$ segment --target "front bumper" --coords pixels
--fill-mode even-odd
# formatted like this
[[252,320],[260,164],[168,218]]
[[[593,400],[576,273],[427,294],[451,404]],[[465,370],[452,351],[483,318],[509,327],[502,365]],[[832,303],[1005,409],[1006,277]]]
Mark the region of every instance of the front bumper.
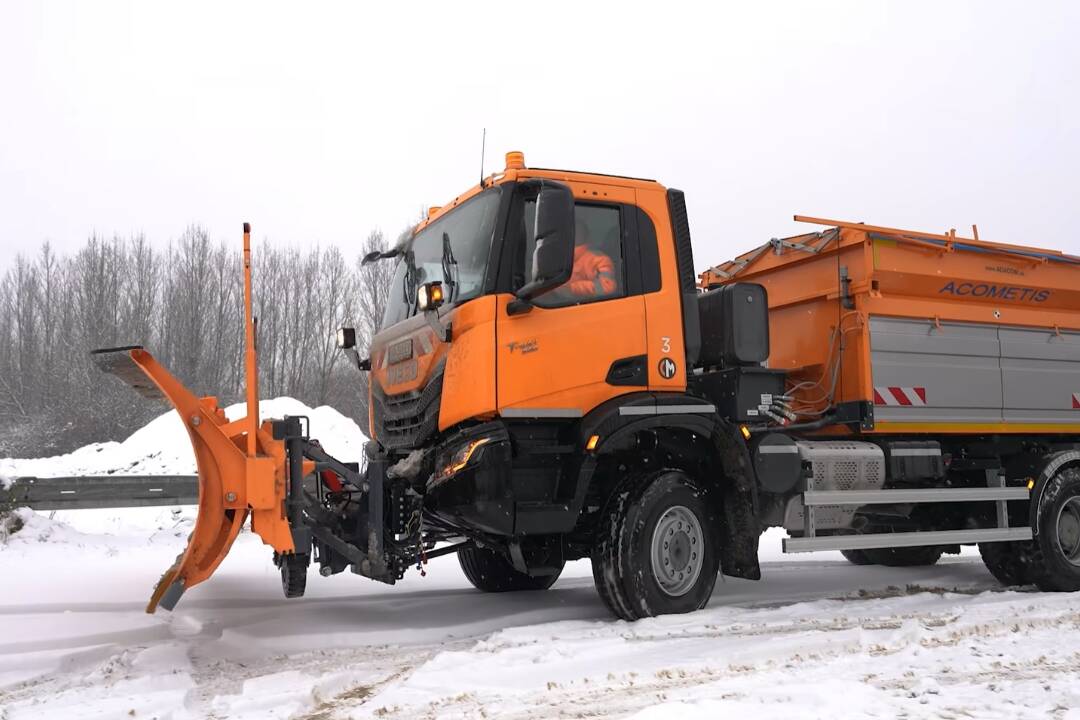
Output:
[[[436,454],[435,473],[428,482],[425,497],[425,509],[450,524],[500,535],[510,535],[514,533],[515,510],[514,496],[511,479],[512,449],[508,432],[502,422],[491,422],[468,429],[456,434],[438,447]],[[440,471],[459,448],[486,437],[486,442],[475,449],[464,466],[449,476],[440,476]]]

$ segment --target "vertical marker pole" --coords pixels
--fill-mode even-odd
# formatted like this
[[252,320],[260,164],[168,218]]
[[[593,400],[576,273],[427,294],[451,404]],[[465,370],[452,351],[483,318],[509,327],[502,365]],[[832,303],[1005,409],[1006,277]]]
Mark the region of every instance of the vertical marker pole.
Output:
[[259,423],[257,363],[255,339],[255,329],[252,306],[251,250],[250,245],[250,223],[244,222],[243,227],[244,304],[245,322],[245,377],[247,410],[246,425],[246,450],[249,458],[257,455],[257,431]]

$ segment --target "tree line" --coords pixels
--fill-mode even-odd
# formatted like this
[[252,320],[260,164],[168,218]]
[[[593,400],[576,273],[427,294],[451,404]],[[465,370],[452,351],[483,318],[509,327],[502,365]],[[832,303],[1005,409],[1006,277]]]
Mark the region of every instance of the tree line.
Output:
[[[77,253],[61,257],[45,242],[34,255],[18,255],[0,281],[0,456],[30,457],[66,452],[91,442],[122,439],[165,410],[161,403],[142,398],[117,379],[102,373],[91,363],[90,349],[142,344],[195,394],[217,396],[222,406],[243,399],[243,291],[239,242],[213,242],[205,228],[195,225],[163,248],[156,248],[142,234],[130,238],[91,236]],[[335,346],[336,329],[353,325],[363,350],[381,322],[393,270],[391,261],[360,265],[364,253],[392,244],[410,229],[388,242],[381,231],[372,231],[358,248],[348,254],[334,246],[301,249],[257,242],[253,250],[253,308],[256,315],[261,397],[291,396],[311,406],[330,405],[367,427],[367,380]]]

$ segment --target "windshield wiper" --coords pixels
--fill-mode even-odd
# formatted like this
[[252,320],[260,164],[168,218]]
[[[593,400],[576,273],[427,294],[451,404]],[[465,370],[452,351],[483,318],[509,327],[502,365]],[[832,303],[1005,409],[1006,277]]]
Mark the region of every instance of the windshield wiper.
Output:
[[412,250],[408,250],[403,253],[406,268],[406,272],[403,279],[404,301],[411,309],[417,301],[417,291],[419,284],[419,273],[415,263],[415,257]]
[[442,267],[444,282],[449,287],[449,291],[447,295],[447,303],[452,302],[456,293],[457,282],[453,278],[452,272],[456,275],[457,266],[457,262],[453,254],[450,239],[447,232],[443,232],[442,237]]

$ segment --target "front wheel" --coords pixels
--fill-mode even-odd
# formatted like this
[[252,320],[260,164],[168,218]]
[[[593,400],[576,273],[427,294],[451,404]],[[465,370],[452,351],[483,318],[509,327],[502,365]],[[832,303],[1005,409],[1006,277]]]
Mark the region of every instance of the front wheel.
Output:
[[475,588],[485,592],[507,592],[545,590],[551,587],[561,574],[561,566],[555,573],[538,576],[534,576],[523,573],[514,568],[510,561],[501,554],[486,548],[470,547],[458,551],[459,563],[466,577]]
[[681,470],[667,470],[634,478],[614,492],[600,526],[592,558],[594,581],[602,600],[615,615],[626,621],[658,615],[690,612],[704,607],[711,596],[718,572],[717,529],[719,520],[703,490]]

